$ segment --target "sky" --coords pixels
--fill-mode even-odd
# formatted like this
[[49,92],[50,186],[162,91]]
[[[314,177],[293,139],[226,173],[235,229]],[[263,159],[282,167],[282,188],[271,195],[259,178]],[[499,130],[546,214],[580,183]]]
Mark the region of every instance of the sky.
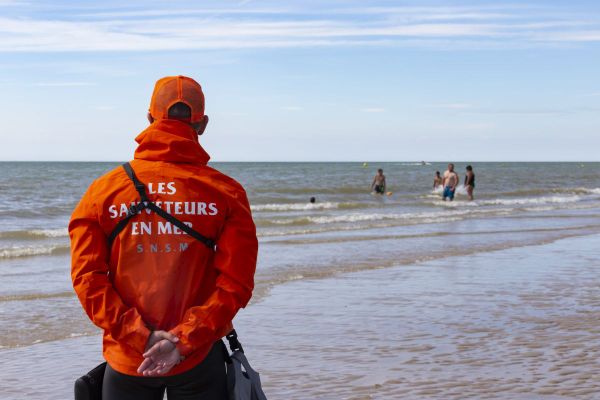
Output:
[[0,161],[118,161],[132,159],[135,136],[147,126],[146,114],[154,82],[162,76],[183,74],[195,78],[204,88],[210,124],[200,141],[214,161],[600,161],[600,1],[452,1],[400,1],[334,0],[281,2],[272,0],[212,1],[40,1],[0,0]]

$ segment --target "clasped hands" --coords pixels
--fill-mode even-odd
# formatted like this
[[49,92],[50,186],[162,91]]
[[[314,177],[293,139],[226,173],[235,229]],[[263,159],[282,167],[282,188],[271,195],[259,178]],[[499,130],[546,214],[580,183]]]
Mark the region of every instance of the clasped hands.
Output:
[[138,368],[137,372],[146,376],[151,377],[163,375],[167,373],[183,359],[176,344],[180,340],[177,336],[165,331],[158,330],[151,333],[149,337],[143,354],[144,360]]

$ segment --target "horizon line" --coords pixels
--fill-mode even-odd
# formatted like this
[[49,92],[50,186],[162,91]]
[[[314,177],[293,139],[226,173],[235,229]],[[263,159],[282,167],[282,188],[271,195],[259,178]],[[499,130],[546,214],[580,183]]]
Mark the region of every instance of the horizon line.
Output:
[[[420,163],[424,162],[429,163],[600,163],[600,160],[468,160],[427,160],[358,160],[307,160],[211,160],[207,163],[215,162],[220,163],[396,163],[400,162],[411,163]],[[0,163],[123,163],[130,160],[40,160],[0,160]]]

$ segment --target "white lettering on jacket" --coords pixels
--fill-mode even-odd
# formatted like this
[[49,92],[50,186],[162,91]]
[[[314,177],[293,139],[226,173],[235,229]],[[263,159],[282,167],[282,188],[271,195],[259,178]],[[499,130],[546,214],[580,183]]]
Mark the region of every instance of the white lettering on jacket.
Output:
[[172,195],[176,193],[175,182],[169,182],[167,183],[163,182],[159,182],[157,183],[148,183],[148,193],[151,194],[163,194]]
[[[155,201],[156,206],[175,216],[182,215],[193,215],[216,216],[219,211],[216,203],[196,202],[189,202],[185,201],[181,202],[165,201]],[[110,219],[121,218],[127,216],[130,206],[135,206],[138,202],[133,202],[129,204],[123,203],[117,205],[113,204],[108,207],[108,211]],[[146,214],[151,214],[152,210],[145,209]]]
[[[182,215],[190,216],[216,216],[219,212],[217,203],[213,202],[199,201],[184,201],[158,200],[154,202],[156,206],[175,216],[180,219]],[[132,236],[147,235],[184,235],[187,234],[167,221],[158,221],[156,226],[152,221],[145,222],[143,221],[131,221],[130,231]],[[147,184],[148,194],[160,194],[170,196],[178,192],[174,182],[152,182]],[[138,205],[138,200],[128,203],[112,204],[107,207],[108,214],[111,219],[123,218],[127,216],[131,206]],[[141,214],[144,210],[146,214],[152,214],[151,210],[147,208],[137,214]],[[183,221],[185,224],[192,227],[192,222]]]

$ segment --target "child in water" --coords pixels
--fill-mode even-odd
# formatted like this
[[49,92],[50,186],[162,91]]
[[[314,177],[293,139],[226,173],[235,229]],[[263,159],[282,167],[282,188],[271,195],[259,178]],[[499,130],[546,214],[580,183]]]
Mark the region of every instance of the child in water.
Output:
[[371,190],[377,194],[381,194],[382,195],[386,193],[385,191],[386,185],[386,179],[384,174],[383,176],[383,169],[378,169],[377,173],[374,178],[371,186]]
[[440,171],[436,171],[433,184],[433,190],[435,190],[442,185],[443,180],[441,176]]

